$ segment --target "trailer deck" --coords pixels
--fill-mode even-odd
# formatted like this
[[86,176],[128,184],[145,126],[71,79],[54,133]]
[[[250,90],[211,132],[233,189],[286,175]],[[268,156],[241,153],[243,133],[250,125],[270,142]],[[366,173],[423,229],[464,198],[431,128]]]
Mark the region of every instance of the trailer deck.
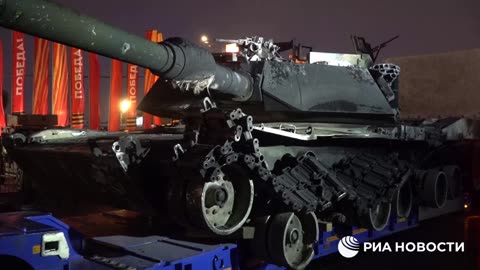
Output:
[[[136,217],[123,210],[99,214],[95,218],[83,217],[66,218],[64,222],[49,214],[32,212],[0,213],[0,264],[5,265],[23,266],[27,269],[58,270],[90,269],[94,270],[123,269],[153,270],[240,269],[263,270],[284,268],[265,262],[253,262],[243,253],[242,242],[211,245],[173,239],[157,235],[137,236],[126,236],[131,233],[125,230]],[[426,208],[416,208],[408,218],[397,218],[392,216],[388,227],[380,232],[354,227],[337,228],[328,223],[319,224],[321,231],[318,241],[314,245],[315,253],[314,260],[333,254],[338,252],[338,244],[342,235],[354,235],[360,242],[373,241],[396,233],[414,228],[419,225],[419,221],[434,216],[460,210],[464,203],[458,200],[450,200],[442,213],[433,213]],[[110,228],[113,235],[109,235],[106,228]]]

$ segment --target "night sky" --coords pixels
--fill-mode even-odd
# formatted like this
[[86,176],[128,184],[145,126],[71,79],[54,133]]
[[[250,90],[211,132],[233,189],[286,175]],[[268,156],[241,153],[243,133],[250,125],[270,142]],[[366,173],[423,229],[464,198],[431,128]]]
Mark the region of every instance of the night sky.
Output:
[[98,18],[128,31],[142,35],[146,29],[156,28],[163,32],[165,36],[181,36],[196,40],[204,33],[212,37],[233,38],[256,35],[270,37],[277,41],[289,40],[293,38],[320,51],[338,51],[347,52],[351,51],[350,34],[365,35],[373,43],[377,43],[399,34],[401,38],[385,50],[385,56],[410,55],[480,47],[480,0],[404,0],[400,1],[382,0],[338,0],[334,1],[310,0],[293,1],[279,0],[246,1],[210,0],[185,0],[165,1],[143,0],[118,0],[112,1],[90,0],[55,0],[81,12]]
[[[212,38],[238,38],[255,35],[272,38],[276,41],[287,41],[293,38],[305,45],[313,46],[314,51],[341,52],[353,52],[349,35],[354,34],[364,36],[374,45],[396,35],[401,36],[384,50],[380,58],[452,51],[480,47],[480,0],[407,0],[401,1],[379,0],[339,0],[335,1],[307,0],[297,1],[275,0],[252,1],[188,0],[163,1],[145,0],[119,0],[113,1],[91,0],[56,0],[54,1],[73,8],[81,13],[92,16],[133,33],[144,36],[146,30],[157,29],[163,33],[165,37],[179,36],[198,41],[203,33]],[[4,43],[5,91],[10,91],[10,68],[11,62],[10,31],[0,28],[0,37]],[[108,87],[109,61],[105,59],[101,60],[102,76],[102,104],[108,103]],[[33,38],[27,39],[28,73],[30,78],[33,72]],[[26,101],[27,112],[30,112],[32,81],[27,82]],[[102,106],[102,121],[106,121],[107,106]]]

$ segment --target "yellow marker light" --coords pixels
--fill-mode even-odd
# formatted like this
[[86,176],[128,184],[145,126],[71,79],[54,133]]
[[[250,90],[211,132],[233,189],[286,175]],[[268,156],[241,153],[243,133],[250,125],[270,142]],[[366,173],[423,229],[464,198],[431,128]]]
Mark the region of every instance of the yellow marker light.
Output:
[[202,35],[200,40],[201,40],[202,43],[208,43],[208,37],[206,35]]
[[464,204],[464,208],[467,209],[468,207],[468,205],[466,204]]
[[32,254],[40,254],[41,250],[41,246],[39,245],[34,245],[32,248]]
[[236,43],[232,43],[230,44],[226,44],[225,51],[228,53],[237,53],[239,52],[239,48]]
[[120,102],[120,109],[122,113],[124,113],[128,111],[130,109],[131,103],[129,100],[125,99]]

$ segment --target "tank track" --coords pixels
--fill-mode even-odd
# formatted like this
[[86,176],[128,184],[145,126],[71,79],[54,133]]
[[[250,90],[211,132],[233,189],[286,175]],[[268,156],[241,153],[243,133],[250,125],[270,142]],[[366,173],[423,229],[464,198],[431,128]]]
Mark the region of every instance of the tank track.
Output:
[[[275,176],[271,179],[275,192],[281,194],[285,204],[291,206],[293,211],[299,211],[303,210],[310,211],[322,211],[332,206],[332,203],[338,202],[348,194],[348,188],[342,182],[338,180],[334,173],[318,160],[313,152],[307,152],[296,159],[291,161],[291,165],[283,169],[279,175]],[[285,156],[281,159],[291,159],[291,156]]]
[[276,194],[278,199],[293,212],[321,212],[331,207],[344,198],[352,202],[358,214],[364,213],[369,209],[381,202],[391,202],[396,189],[407,179],[406,175],[411,172],[409,163],[399,160],[395,153],[387,156],[382,155],[360,154],[342,159],[329,168],[318,159],[313,152],[308,152],[296,158],[288,154],[275,163],[275,168],[271,171],[260,150],[259,140],[253,137],[253,117],[243,113],[240,108],[226,114],[226,122],[232,134],[223,145],[217,145],[206,155],[201,163],[200,173],[204,181],[218,181],[222,176],[221,167],[227,165],[235,163],[241,166],[252,180],[265,183]]
[[363,214],[369,209],[382,202],[391,202],[395,192],[412,174],[411,166],[406,162],[398,159],[398,155],[392,154],[387,156],[366,154],[360,154],[354,156],[345,158],[333,165],[333,169],[341,182],[348,187],[350,197],[349,198],[352,202],[359,215]]
[[216,181],[221,173],[221,167],[235,162],[243,167],[247,172],[251,179],[264,182],[276,193],[282,202],[292,210],[297,212],[302,211],[308,212],[317,211],[321,211],[330,207],[334,201],[338,201],[347,195],[347,189],[345,185],[340,182],[330,170],[315,157],[314,153],[309,152],[298,158],[294,167],[287,167],[278,175],[273,174],[260,151],[260,145],[258,139],[252,137],[253,125],[253,118],[243,113],[240,108],[227,115],[227,123],[230,129],[234,131],[234,135],[230,138],[221,146],[217,146],[205,157],[201,171],[203,178],[207,180]]

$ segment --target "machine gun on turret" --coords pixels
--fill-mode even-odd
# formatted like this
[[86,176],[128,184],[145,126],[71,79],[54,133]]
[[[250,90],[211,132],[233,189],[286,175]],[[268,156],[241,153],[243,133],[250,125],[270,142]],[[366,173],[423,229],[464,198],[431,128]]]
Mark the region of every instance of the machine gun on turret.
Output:
[[382,49],[384,48],[390,43],[400,37],[397,35],[378,45],[372,48],[371,44],[367,42],[365,38],[353,35],[351,37],[355,49],[355,53],[361,53],[368,54],[372,59],[374,63],[377,59]]

